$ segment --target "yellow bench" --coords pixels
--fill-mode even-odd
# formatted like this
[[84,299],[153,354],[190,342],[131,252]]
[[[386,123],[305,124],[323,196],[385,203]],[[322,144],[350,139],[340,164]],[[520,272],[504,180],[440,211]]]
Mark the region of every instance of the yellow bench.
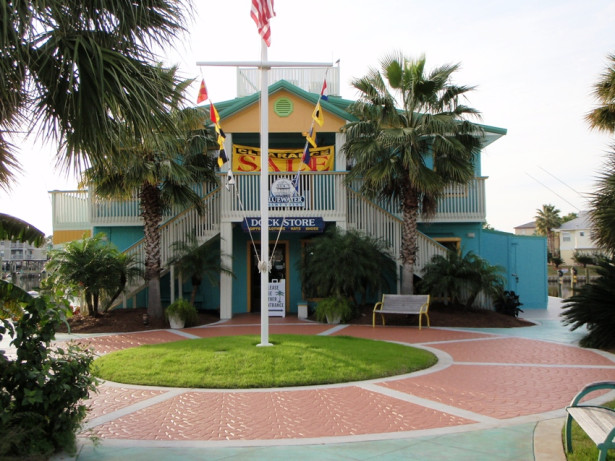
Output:
[[375,304],[373,312],[373,327],[375,327],[377,312],[382,316],[382,324],[385,325],[384,314],[414,314],[419,315],[419,329],[422,329],[422,316],[426,317],[428,327],[430,327],[430,322],[428,312],[430,299],[430,295],[413,295],[391,294],[384,294],[382,300]]

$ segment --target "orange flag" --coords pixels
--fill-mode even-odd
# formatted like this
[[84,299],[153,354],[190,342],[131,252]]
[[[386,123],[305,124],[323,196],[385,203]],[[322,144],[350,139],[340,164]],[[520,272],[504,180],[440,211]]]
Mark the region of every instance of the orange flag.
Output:
[[197,104],[198,104],[208,99],[208,96],[206,87],[204,79],[202,79],[197,99]]

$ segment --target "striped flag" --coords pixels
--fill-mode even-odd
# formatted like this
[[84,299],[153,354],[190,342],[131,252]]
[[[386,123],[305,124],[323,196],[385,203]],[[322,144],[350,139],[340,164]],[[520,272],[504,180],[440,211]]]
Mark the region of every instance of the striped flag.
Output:
[[265,42],[268,47],[271,45],[271,31],[269,21],[275,14],[274,9],[273,0],[252,0],[251,15],[252,19],[255,21],[259,34]]
[[197,104],[198,104],[208,99],[207,89],[205,83],[205,82],[203,78],[202,81],[200,85],[199,92],[197,98]]
[[323,86],[321,91],[320,98],[326,101],[328,101],[328,93],[327,89],[326,78],[323,82]]

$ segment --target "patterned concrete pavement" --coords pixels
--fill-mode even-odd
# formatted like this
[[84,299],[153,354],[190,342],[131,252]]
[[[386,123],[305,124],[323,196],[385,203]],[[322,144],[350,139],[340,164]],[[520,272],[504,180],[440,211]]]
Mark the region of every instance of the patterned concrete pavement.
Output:
[[[90,402],[92,408],[83,436],[95,435],[103,443],[96,449],[85,441],[77,459],[119,459],[126,457],[152,459],[149,450],[156,449],[156,459],[199,459],[206,454],[207,459],[261,459],[274,457],[300,459],[368,459],[377,455],[378,459],[432,459],[436,451],[440,459],[534,459],[533,433],[537,422],[564,416],[563,409],[586,383],[602,380],[615,380],[615,356],[604,352],[582,349],[561,340],[561,326],[544,317],[542,325],[520,329],[470,331],[457,329],[396,327],[346,326],[332,328],[291,318],[271,320],[270,333],[347,335],[406,343],[435,352],[439,359],[438,366],[414,374],[364,382],[299,388],[233,391],[156,388],[103,383]],[[82,338],[101,353],[139,345],[201,337],[242,334],[260,334],[259,316],[240,316],[232,320],[198,328]],[[534,330],[536,338],[516,337],[516,330]],[[615,398],[611,393],[598,399]]]

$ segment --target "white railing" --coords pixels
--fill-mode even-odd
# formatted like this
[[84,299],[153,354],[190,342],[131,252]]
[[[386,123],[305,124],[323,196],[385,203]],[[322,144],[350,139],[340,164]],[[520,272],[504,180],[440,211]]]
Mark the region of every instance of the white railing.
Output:
[[[203,204],[205,209],[202,215],[199,215],[195,208],[191,208],[182,212],[174,218],[166,222],[160,227],[161,239],[161,267],[166,267],[172,259],[176,256],[173,249],[173,243],[184,239],[188,235],[194,235],[199,243],[203,243],[219,233],[220,225],[220,190],[216,189],[203,199]],[[126,253],[136,256],[137,261],[143,263],[145,260],[145,243],[143,239],[126,249]]]
[[[294,207],[289,209],[285,207],[270,207],[269,216],[275,216],[322,217],[329,220],[338,221],[345,218],[346,208],[346,188],[343,182],[346,172],[304,172],[299,175],[299,195],[305,197],[305,205],[301,207]],[[236,184],[227,190],[223,186],[221,194],[222,219],[229,221],[240,221],[249,215],[253,216],[260,212],[260,173],[235,173],[234,177]],[[295,179],[297,173],[269,173],[269,186],[278,179],[283,178],[291,180]]]
[[[438,202],[436,215],[428,219],[419,216],[418,222],[422,223],[429,222],[483,222],[486,218],[485,195],[485,177],[479,177],[474,179],[465,185],[461,185],[453,184],[449,185],[443,196]],[[380,207],[397,217],[401,218],[400,204],[398,199],[375,199],[374,202]],[[357,192],[360,188],[360,181],[352,183],[351,188]]]
[[[327,73],[327,89],[330,96],[340,95],[339,72],[339,67],[324,68],[304,67],[283,68],[275,67],[269,71],[269,80],[270,84],[281,80],[285,80],[294,85],[308,92],[315,93],[320,93],[321,91],[326,71]],[[260,73],[258,68],[237,68],[237,97],[243,97],[256,93],[260,91]]]
[[51,191],[52,205],[52,222],[53,230],[78,230],[87,229],[91,226],[89,218],[89,208],[88,197],[89,195],[87,190],[73,190],[71,191]]
[[[361,231],[375,238],[382,239],[389,248],[394,259],[400,261],[402,224],[401,219],[378,206],[358,193],[348,189],[348,226]],[[415,273],[420,274],[424,265],[428,263],[434,255],[446,255],[446,248],[419,232],[418,237],[418,244],[417,259],[415,263]]]
[[[67,230],[84,229],[99,225],[142,225],[138,201],[136,197],[126,201],[102,200],[90,197],[87,190],[79,191],[52,191],[53,230]],[[282,216],[287,215],[312,217],[317,216],[336,221],[344,220],[346,215],[346,189],[344,181],[346,172],[305,172],[300,174],[300,192],[306,198],[305,207],[288,210],[281,208],[272,208],[270,212],[271,216]],[[485,178],[476,178],[465,186],[452,186],[438,205],[438,213],[428,222],[481,222],[486,218],[485,205]],[[228,191],[222,187],[221,196],[221,216],[223,220],[241,221],[246,213],[253,214],[260,210],[260,179],[258,173],[235,173],[236,186]],[[377,205],[397,218],[401,218],[398,201],[375,200]],[[217,188],[218,184],[209,183],[199,186],[198,192],[204,197]],[[296,173],[272,173],[269,180],[270,184],[280,176],[293,180]],[[183,211],[177,208],[165,214],[164,219],[169,220]],[[419,217],[419,222],[427,222]],[[352,190],[359,189],[353,185]]]

